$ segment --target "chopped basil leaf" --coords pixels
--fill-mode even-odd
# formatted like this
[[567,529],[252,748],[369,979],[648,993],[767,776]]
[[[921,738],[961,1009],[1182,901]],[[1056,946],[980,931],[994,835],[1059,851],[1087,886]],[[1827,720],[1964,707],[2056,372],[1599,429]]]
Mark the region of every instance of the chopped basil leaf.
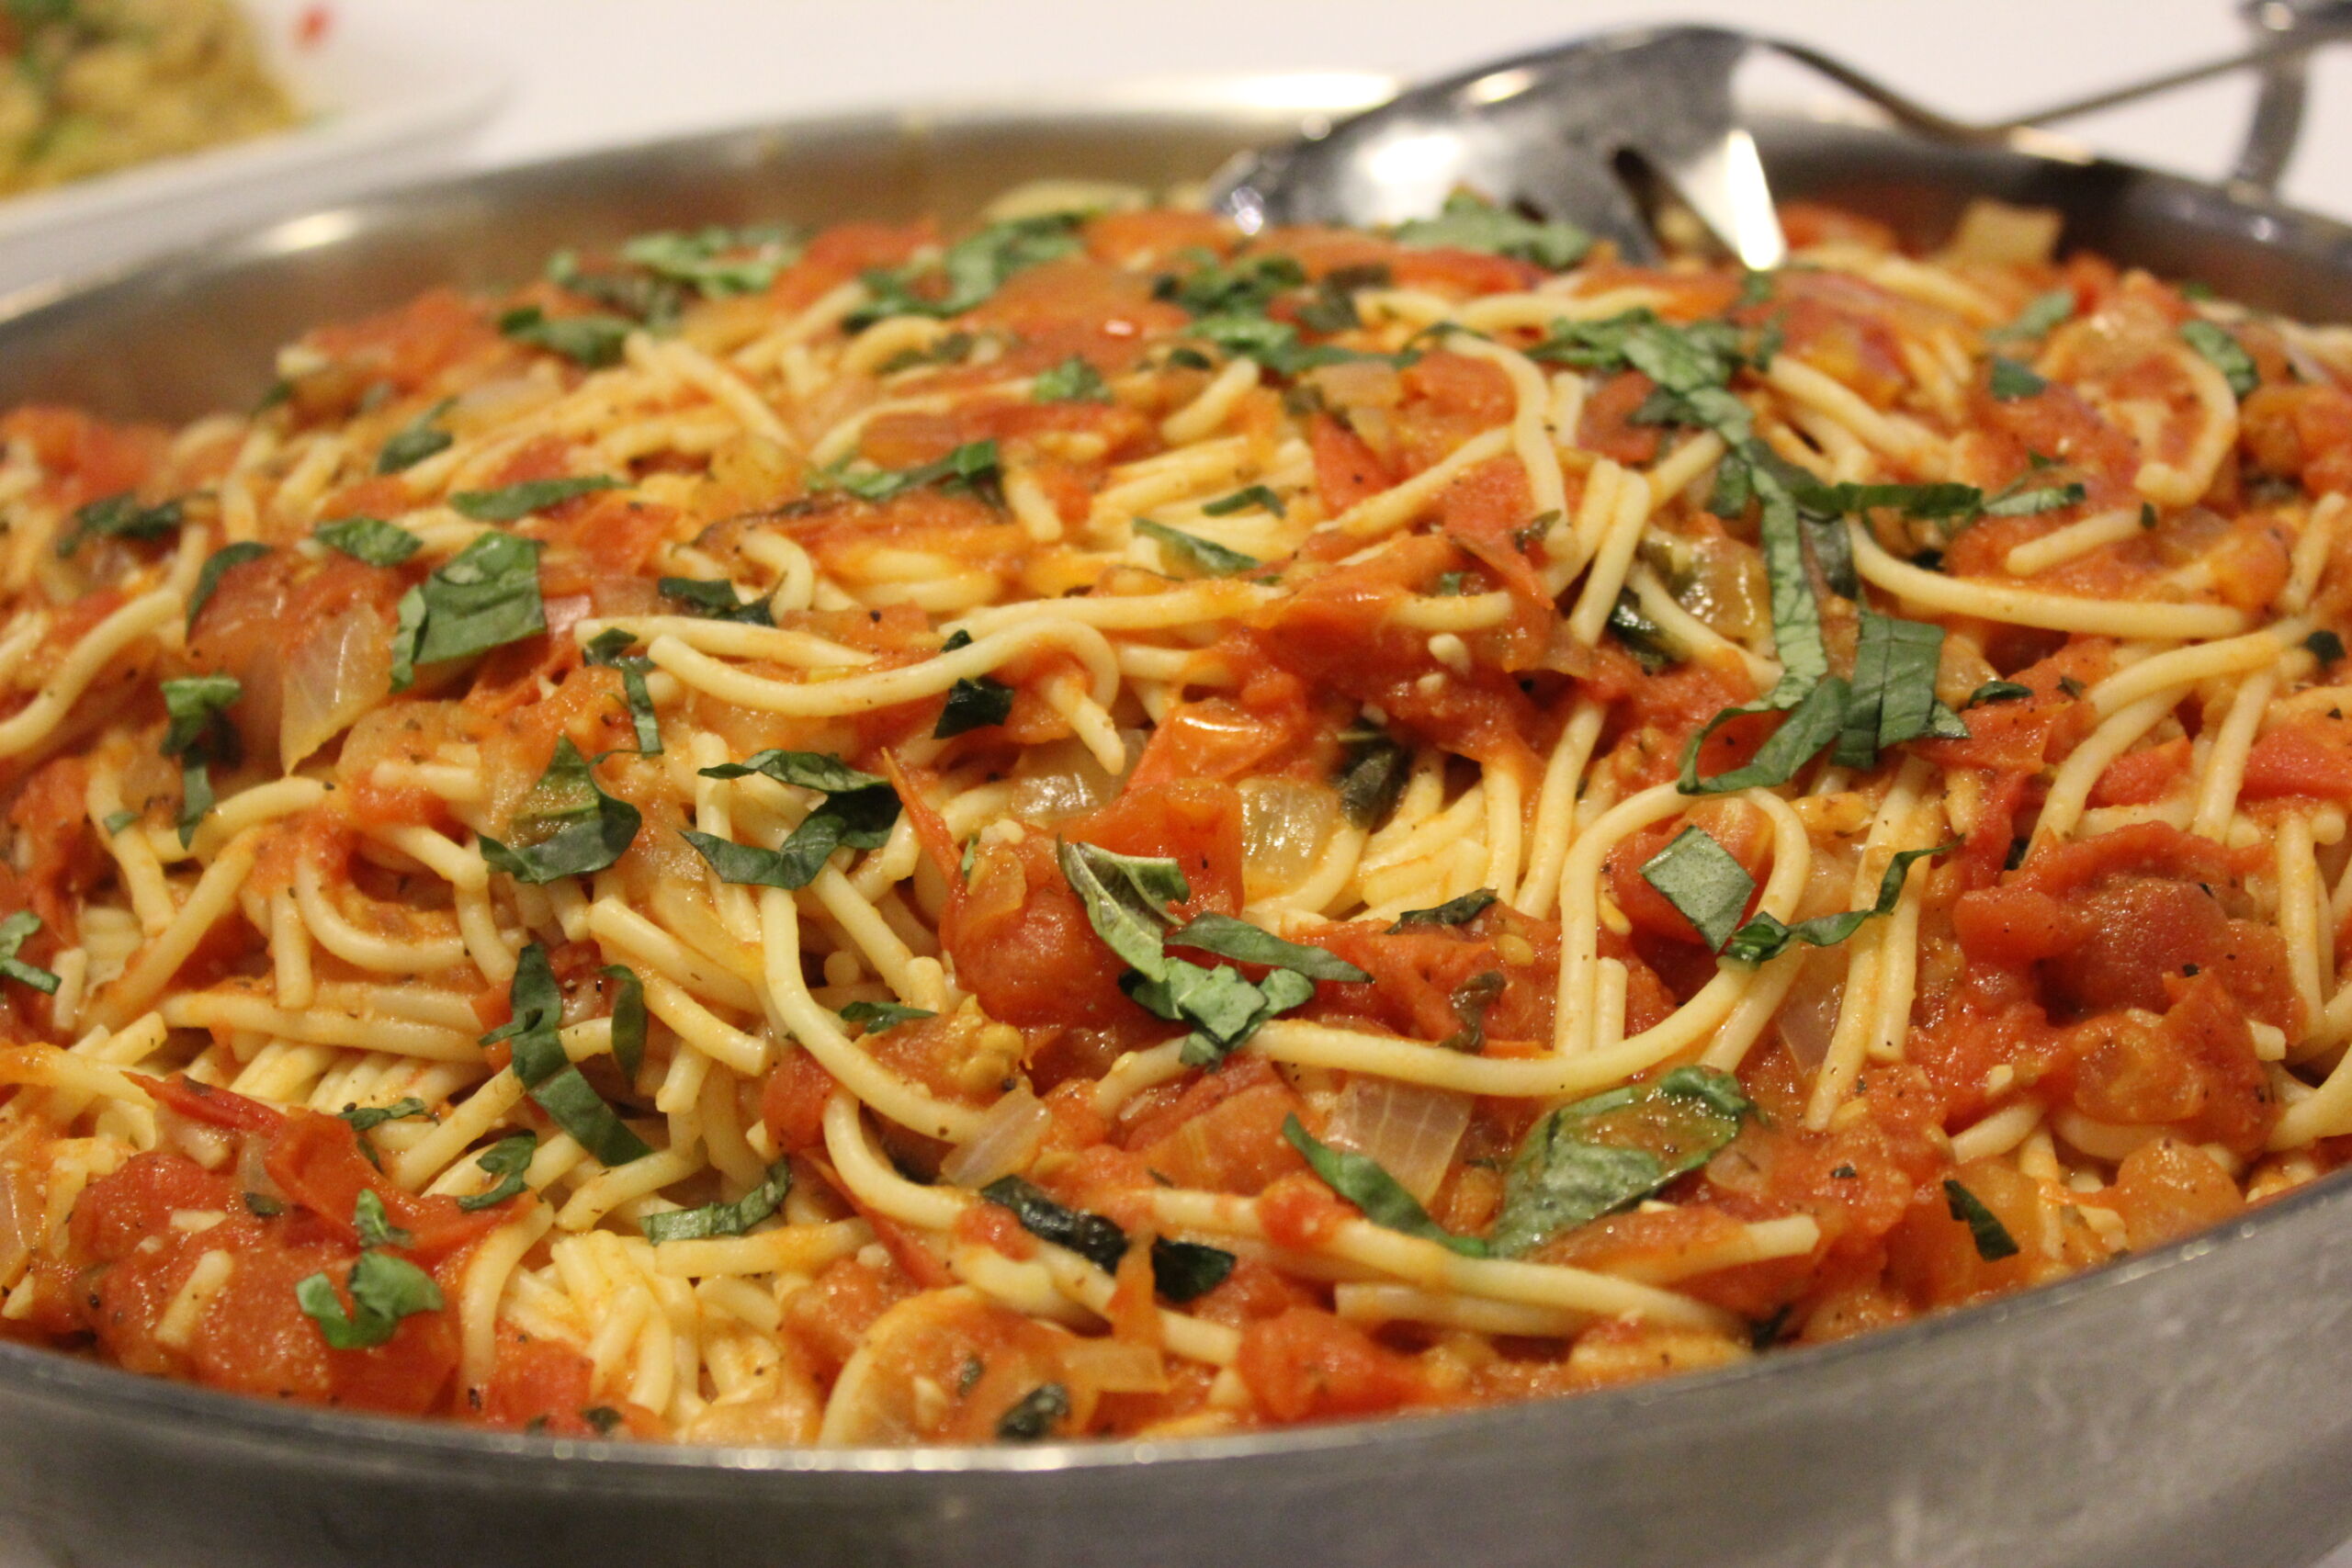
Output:
[[888,779],[852,768],[835,754],[767,749],[755,753],[741,763],[722,763],[700,770],[700,776],[728,781],[758,774],[783,784],[830,794],[844,794],[865,791],[891,792]]
[[525,1130],[503,1138],[477,1156],[476,1164],[484,1172],[499,1179],[495,1185],[481,1192],[456,1199],[460,1210],[474,1212],[497,1205],[521,1194],[526,1188],[526,1174],[537,1150],[537,1134]]
[[1191,897],[1190,886],[1175,860],[1125,856],[1084,842],[1064,840],[1057,844],[1057,863],[1067,881],[1081,901],[1092,928],[1109,948],[1150,980],[1166,980],[1169,964],[1163,950],[1164,932],[1172,922],[1166,907]]
[[1475,919],[1499,900],[1495,889],[1482,887],[1463,895],[1434,908],[1405,910],[1388,929],[1388,934],[1397,934],[1416,926],[1460,926]]
[[1447,998],[1457,1018],[1458,1029],[1437,1043],[1439,1048],[1471,1055],[1482,1053],[1486,1041],[1487,1016],[1507,988],[1507,978],[1498,971],[1487,970],[1471,976],[1453,989]]
[[[869,270],[863,280],[872,299],[847,318],[854,330],[892,315],[917,315],[944,319],[963,314],[988,301],[1013,275],[1043,263],[1077,253],[1083,247],[1076,231],[1083,217],[1077,213],[1057,213],[992,223],[952,245],[936,260],[913,263],[902,268]],[[926,287],[935,281],[944,286],[935,293]]]
[[1551,336],[1526,351],[1530,357],[1593,371],[1641,370],[1668,393],[1686,398],[1706,391],[1724,389],[1741,363],[1737,329],[1724,321],[1704,321],[1677,327],[1645,308],[1593,321],[1555,321]]
[[1966,705],[1970,707],[2029,698],[2035,694],[2031,688],[2018,682],[2003,680],[1994,680],[1980,685],[1971,695]]
[[2001,517],[2033,515],[2078,504],[2086,499],[2086,487],[2078,481],[2065,484],[2026,490],[2010,489],[1986,501],[1983,508],[1984,515]]
[[1795,502],[1774,475],[1759,468],[1752,479],[1762,503],[1759,514],[1760,544],[1770,588],[1770,604],[1776,649],[1784,669],[1779,682],[1764,701],[1768,708],[1787,708],[1813,690],[1828,672],[1828,659],[1822,630],[1821,612],[1805,563],[1803,531]]
[[685,290],[672,279],[634,271],[582,269],[575,252],[560,251],[551,255],[544,273],[548,279],[571,293],[602,305],[656,331],[667,331],[675,325],[685,305]]
[[385,1122],[412,1119],[433,1120],[430,1111],[421,1099],[410,1095],[383,1107],[346,1106],[338,1115],[352,1126],[355,1132],[362,1134]]
[[1238,1261],[1235,1254],[1215,1247],[1156,1237],[1149,1252],[1157,1291],[1170,1301],[1182,1305],[1221,1285]]
[[560,1036],[563,1002],[544,948],[535,941],[523,949],[510,989],[513,1021],[481,1038],[485,1045],[501,1041],[510,1042],[512,1071],[551,1120],[605,1166],[625,1165],[651,1152],[599,1096],[564,1050]]
[[17,956],[24,942],[41,929],[42,920],[30,909],[19,909],[0,921],[0,977],[14,979],[44,994],[54,995],[62,982],[57,975],[25,962]]
[[1951,481],[1924,484],[1863,484],[1849,482],[1827,486],[1813,481],[1791,489],[1794,498],[1804,510],[1832,515],[1860,516],[1868,512],[1888,508],[1920,521],[1965,525],[1982,511],[1984,497],[1976,487]]
[[1201,511],[1208,516],[1225,516],[1254,509],[1266,511],[1279,517],[1286,517],[1285,504],[1280,496],[1268,486],[1257,484],[1203,504]]
[[[1199,265],[1187,276],[1163,275],[1155,281],[1154,296],[1178,304],[1193,316],[1261,315],[1279,294],[1306,285],[1306,276],[1297,260],[1286,254],[1262,254],[1240,256],[1227,264],[1204,250],[1188,253]],[[1205,363],[1195,368],[1209,368]]]
[[878,1034],[906,1022],[937,1017],[936,1011],[898,1003],[858,1000],[842,1005],[838,1015],[847,1023],[863,1026],[865,1034]]
[[1990,341],[2008,341],[2039,339],[2072,317],[2076,307],[2072,289],[2061,288],[2035,296],[2012,321],[1985,334]]
[[510,829],[513,845],[481,835],[480,850],[491,865],[521,882],[541,886],[565,876],[591,874],[615,864],[634,840],[643,819],[637,807],[605,793],[595,783],[593,769],[568,736],[560,739],[546,772],[516,808]]
[[87,536],[96,536],[139,540],[153,540],[176,533],[185,520],[182,502],[172,499],[151,508],[141,508],[133,493],[124,492],[85,503],[73,513],[73,525],[58,540],[54,547],[59,558],[70,558]]
[[1100,372],[1083,356],[1074,355],[1040,373],[1034,378],[1031,396],[1034,402],[1082,401],[1107,403],[1113,400],[1109,389]]
[[1352,741],[1344,754],[1336,784],[1344,815],[1351,826],[1369,830],[1390,813],[1409,775],[1411,760],[1408,750],[1383,733]]
[[2049,383],[2027,366],[2016,360],[1996,355],[1989,357],[1988,389],[1995,400],[2010,401],[2038,395],[2047,389]]
[[2324,628],[2312,632],[2303,639],[2303,647],[2310,651],[2323,667],[2337,662],[2346,657],[2346,646],[2342,638],[2335,632]]
[[931,486],[949,494],[971,494],[993,505],[1001,503],[1001,467],[999,447],[993,438],[961,445],[939,459],[903,470],[852,469],[846,462],[813,473],[809,481],[811,491],[839,490],[868,503],[881,503],[915,489]]
[[748,600],[738,598],[736,584],[726,579],[698,580],[677,577],[662,577],[656,584],[662,596],[695,616],[733,623],[766,626],[775,625],[768,600],[756,594]]
[[1649,1198],[1673,1180],[1702,1165],[1734,1138],[1753,1107],[1732,1076],[1702,1066],[1678,1067],[1655,1084],[1625,1086],[1561,1108],[1537,1122],[1523,1140],[1506,1176],[1503,1205],[1487,1238],[1494,1254],[1520,1256],[1567,1232]]
[[243,1201],[249,1213],[257,1218],[274,1218],[285,1213],[288,1206],[283,1200],[256,1191],[246,1191],[241,1194]]
[[690,287],[710,299],[756,293],[766,288],[783,270],[797,262],[803,249],[799,231],[778,223],[733,230],[713,225],[693,231],[656,231],[634,237],[620,247],[621,258],[667,281]]
[[1295,312],[1299,324],[1317,333],[1330,334],[1361,327],[1363,323],[1351,295],[1355,288],[1384,287],[1388,280],[1388,269],[1376,265],[1368,268],[1339,268],[1317,282],[1311,299]]
[[513,341],[548,351],[590,369],[609,367],[621,362],[627,337],[638,325],[623,317],[596,313],[550,318],[537,305],[506,311],[497,321],[500,333]]
[[626,1419],[621,1411],[608,1405],[592,1405],[580,1410],[581,1418],[593,1428],[599,1437],[608,1436],[624,1424]]
[[472,655],[545,632],[545,621],[537,572],[539,542],[499,532],[486,532],[401,597],[394,638],[391,690],[403,692],[413,683],[415,667]]
[[600,634],[582,648],[586,665],[616,669],[622,679],[624,700],[629,710],[639,754],[658,756],[663,750],[659,723],[645,678],[651,668],[650,660],[643,656],[630,656],[626,651],[638,640],[626,628],[613,627]]
[[352,516],[320,525],[311,536],[323,545],[370,566],[391,567],[405,561],[421,547],[423,541],[410,530],[382,520],[367,516]]
[[1011,1211],[1023,1227],[1039,1238],[1076,1253],[1106,1272],[1115,1271],[1129,1245],[1126,1235],[1114,1222],[1100,1214],[1073,1210],[1060,1204],[1033,1184],[1016,1176],[1004,1176],[979,1189],[982,1199]]
[[392,1224],[380,1196],[371,1189],[362,1188],[356,1200],[353,1223],[362,1247],[406,1247],[413,1241],[413,1233]]
[[1227,577],[1258,569],[1263,564],[1258,558],[1140,516],[1133,520],[1134,530],[1159,543],[1164,551],[1195,571],[1206,576]]
[[[828,797],[809,812],[776,851],[744,850],[745,854],[758,856],[762,874],[751,880],[756,885],[797,889],[814,880],[838,848],[876,849],[883,846],[899,817],[901,804],[888,780],[853,769],[831,754],[766,750],[753,755],[743,764],[725,763],[702,771],[703,776],[729,779],[757,773],[785,784],[823,793]],[[690,832],[687,836],[717,870],[720,866],[707,846],[728,843],[707,835]],[[738,856],[739,867],[754,863]],[[721,870],[723,880],[739,880]]]
[[128,808],[107,814],[101,823],[104,831],[109,836],[117,834],[141,819],[141,813]]
[[2199,319],[2188,321],[2180,328],[2180,337],[2226,379],[2233,392],[2242,400],[2260,387],[2260,372],[2251,355],[2227,330],[2214,322]]
[[1681,653],[1661,626],[1642,613],[1637,597],[1631,590],[1622,589],[1606,622],[1606,630],[1615,637],[1645,672],[1655,674],[1682,662]]
[[374,1348],[390,1341],[402,1318],[443,1308],[444,1295],[430,1275],[414,1264],[381,1251],[363,1251],[345,1278],[353,1307],[347,1312],[325,1272],[311,1274],[294,1287],[300,1310],[317,1325],[322,1337],[331,1348],[344,1350]]
[[264,557],[270,553],[270,547],[256,541],[242,541],[225,546],[209,556],[201,568],[188,601],[186,622],[187,629],[192,631],[203,608],[217,590],[222,576],[234,566]]
[[577,476],[525,481],[488,491],[458,492],[447,498],[452,508],[471,520],[492,524],[514,522],[583,495],[624,488],[622,481],[608,476]]
[[1155,978],[1137,971],[1121,978],[1122,987],[1131,998],[1159,1018],[1192,1025],[1180,1048],[1180,1059],[1189,1066],[1213,1066],[1240,1046],[1267,1021],[1312,998],[1316,982],[1293,969],[1276,969],[1254,984],[1235,968],[1201,966],[1179,958],[1162,957],[1163,973]]
[[944,333],[924,347],[906,349],[893,355],[876,368],[876,375],[884,377],[923,366],[963,363],[979,341],[974,333],[956,330]]
[[1760,964],[1781,954],[1793,941],[1817,947],[1830,946],[1847,940],[1870,918],[1890,914],[1899,901],[1910,865],[1921,858],[1941,854],[1958,846],[1956,841],[1926,848],[1904,851],[1894,855],[1881,883],[1877,897],[1871,907],[1807,919],[1792,928],[1763,910],[1739,928],[1720,949],[1725,957],[1747,964]]
[[974,679],[959,679],[948,692],[945,704],[933,732],[933,739],[948,739],[978,728],[1002,725],[1011,715],[1014,695],[1013,688],[986,675]]
[[444,400],[418,415],[413,422],[390,436],[379,450],[375,471],[380,476],[399,473],[449,447],[456,438],[437,424],[454,405],[454,400]]
[[599,974],[615,984],[611,1020],[612,1051],[626,1078],[634,1082],[641,1066],[650,1022],[641,982],[631,968],[618,964],[603,966]]
[[1488,1245],[1478,1238],[1456,1235],[1436,1224],[1421,1204],[1377,1162],[1361,1154],[1332,1148],[1312,1136],[1295,1114],[1285,1117],[1283,1134],[1306,1159],[1317,1176],[1340,1196],[1357,1206],[1369,1220],[1389,1229],[1438,1243],[1463,1256],[1480,1258],[1490,1255]]
[[1738,927],[1757,887],[1751,874],[1708,832],[1691,824],[1640,868],[1640,875],[1692,924],[1711,952],[1720,952]]
[[1036,1441],[1050,1436],[1056,1425],[1069,1416],[1070,1408],[1067,1389],[1058,1382],[1046,1382],[1032,1390],[999,1418],[997,1437],[1005,1441]]
[[1834,760],[1840,766],[1860,769],[1874,765],[1881,751],[1898,743],[1924,738],[1964,739],[1969,731],[1954,713],[1935,697],[1934,684],[1945,634],[1943,626],[1883,616],[1866,609],[1860,611],[1854,671]]
[[175,821],[183,848],[188,847],[202,818],[211,809],[215,799],[209,767],[215,762],[234,763],[241,754],[237,732],[226,718],[226,710],[242,696],[242,684],[232,676],[213,675],[164,681],[160,685],[169,720],[161,745],[162,753],[181,759],[183,800]]
[[768,1168],[763,1181],[733,1202],[714,1202],[691,1209],[646,1214],[640,1223],[643,1235],[656,1247],[667,1242],[742,1235],[775,1213],[790,1190],[791,1175],[787,1159],[779,1159]]
[[1306,370],[1338,364],[1380,362],[1401,367],[1417,361],[1419,354],[1408,350],[1396,355],[1355,350],[1330,344],[1306,344],[1295,326],[1258,315],[1223,314],[1201,317],[1193,323],[1192,333],[1231,354],[1255,360],[1280,376],[1295,376]]
[[1762,706],[1722,710],[1690,739],[1682,756],[1679,789],[1688,795],[1732,793],[1752,787],[1772,787],[1785,783],[1842,731],[1849,688],[1842,677],[1826,676],[1790,710],[1785,720],[1745,766],[1703,778],[1698,772],[1700,755],[1708,738],[1729,719],[1768,710]]
[[1464,249],[1508,256],[1555,271],[1571,265],[1589,249],[1592,237],[1571,223],[1534,221],[1465,191],[1449,195],[1438,217],[1407,221],[1395,227],[1392,238],[1405,245]]
[[1166,937],[1169,943],[1204,951],[1237,961],[1292,970],[1315,979],[1340,982],[1363,982],[1372,978],[1367,973],[1320,947],[1292,942],[1235,917],[1209,911],[1195,917]]
[[1998,1261],[2017,1255],[2021,1248],[1995,1213],[1960,1182],[1948,1179],[1942,1182],[1951,1218],[1967,1224],[1979,1258],[1986,1262]]
[[1756,1114],[1757,1107],[1733,1073],[1702,1066],[1692,1065],[1672,1068],[1657,1081],[1657,1091],[1668,1096],[1701,1100],[1721,1116],[1736,1118]]

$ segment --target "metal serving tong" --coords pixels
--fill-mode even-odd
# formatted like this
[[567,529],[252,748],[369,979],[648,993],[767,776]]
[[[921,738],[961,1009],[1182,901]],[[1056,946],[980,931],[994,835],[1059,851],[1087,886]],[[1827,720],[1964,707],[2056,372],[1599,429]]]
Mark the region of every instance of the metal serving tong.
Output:
[[1946,142],[2053,150],[2036,128],[2249,67],[2265,71],[2264,93],[2235,178],[2266,188],[2277,183],[2301,123],[2305,54],[2328,42],[2352,39],[2352,0],[2262,0],[2245,10],[2259,41],[2227,57],[1990,125],[1952,119],[1804,45],[1713,27],[1686,26],[1611,32],[1479,67],[1403,93],[1389,102],[1283,146],[1238,158],[1212,184],[1209,201],[1249,232],[1272,224],[1387,225],[1432,214],[1453,191],[1464,188],[1539,217],[1570,221],[1613,241],[1631,260],[1656,260],[1659,245],[1635,186],[1646,176],[1662,183],[1736,257],[1755,269],[1778,265],[1786,249],[1762,164],[1734,98],[1734,74],[1755,53],[1774,53],[1823,75],[1876,107],[1899,127]]

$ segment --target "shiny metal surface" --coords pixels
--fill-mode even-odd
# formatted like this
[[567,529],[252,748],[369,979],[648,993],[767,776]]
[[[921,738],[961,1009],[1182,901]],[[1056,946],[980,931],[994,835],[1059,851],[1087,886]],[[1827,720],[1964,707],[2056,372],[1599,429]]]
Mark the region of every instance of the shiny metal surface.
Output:
[[[1827,1349],[1787,1353],[1722,1373],[1510,1408],[1182,1444],[1117,1443],[962,1450],[720,1450],[571,1443],[274,1406],[146,1380],[26,1347],[0,1344],[0,1564],[162,1568],[531,1568],[1081,1564],[1290,1565],[1657,1568],[2290,1568],[2352,1534],[2352,1190],[2333,1178],[2220,1231],[2029,1295]],[[553,246],[686,221],[940,213],[951,221],[1012,180],[1049,173],[1158,183],[1199,178],[1230,152],[1346,105],[1300,101],[1281,83],[1222,82],[1193,98],[1015,113],[835,120],[627,151],[488,175],[306,220],[0,321],[0,403],[38,397],[159,418],[246,403],[268,383],[270,350],[313,320],[378,308],[435,282],[485,283],[526,276]],[[1925,146],[1864,127],[1781,124],[1758,133],[1776,188],[1871,209],[1921,237],[1936,234],[1974,191],[2065,208],[2070,239],[2288,311],[2340,319],[2352,297],[2352,230],[2211,188],[2110,164]]]
[[1853,93],[1900,128],[1953,146],[2038,151],[2037,126],[2127,104],[2245,68],[2261,68],[2265,82],[2233,177],[2266,191],[2276,189],[2301,130],[2307,54],[2352,35],[2352,0],[2267,0],[2248,12],[2256,40],[2240,52],[1994,123],[1959,120],[1910,98],[1830,56],[1803,44],[1712,26],[1664,26],[1599,34],[1486,63],[1410,88],[1363,113],[1235,160],[1212,182],[1207,201],[1250,232],[1267,225],[1325,222],[1372,227],[1430,216],[1459,188],[1597,232],[1637,262],[1657,259],[1657,242],[1637,186],[1644,177],[1660,179],[1731,254],[1754,270],[1776,267],[1786,255],[1773,197],[1735,89],[1739,69],[1758,53],[1781,56]]

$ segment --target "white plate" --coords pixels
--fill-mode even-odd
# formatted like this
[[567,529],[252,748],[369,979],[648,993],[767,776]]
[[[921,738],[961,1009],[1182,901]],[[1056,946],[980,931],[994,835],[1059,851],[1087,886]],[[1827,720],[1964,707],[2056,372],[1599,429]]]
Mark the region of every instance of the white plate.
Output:
[[334,201],[445,165],[505,98],[509,77],[503,64],[450,48],[381,9],[361,15],[321,0],[243,0],[308,118],[286,131],[137,166],[57,188],[0,200],[0,298],[52,287],[209,237],[249,228],[261,220]]

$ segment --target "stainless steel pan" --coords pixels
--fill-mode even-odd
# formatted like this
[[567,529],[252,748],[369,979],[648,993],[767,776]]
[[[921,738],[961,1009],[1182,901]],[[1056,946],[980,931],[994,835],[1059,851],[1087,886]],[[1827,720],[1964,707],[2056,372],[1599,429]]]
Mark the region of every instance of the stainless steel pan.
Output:
[[[277,1407],[134,1377],[45,1351],[0,1344],[0,1563],[250,1568],[810,1564],[1346,1564],[1874,1568],[1991,1563],[2009,1568],[2280,1568],[2311,1562],[2352,1530],[2352,1188],[2337,1178],[2290,1196],[2231,1227],[2034,1293],[1835,1348],[1780,1354],[1742,1369],[1559,1402],[1201,1442],[946,1450],[717,1450],[569,1442]],[[184,417],[258,395],[275,346],[312,321],[386,305],[432,283],[492,284],[527,276],[553,247],[694,220],[964,214],[1008,183],[1047,173],[1161,183],[1204,177],[1227,153],[1363,100],[1363,80],[1274,77],[1056,109],[826,119],[605,153],[485,175],[298,220],[0,318],[0,405],[31,398],[84,402],[119,415]],[[2321,319],[2352,315],[2352,231],[2262,197],[2097,161],[1928,146],[1870,127],[1789,121],[1758,130],[1776,189],[1854,205],[1931,238],[1977,193],[2064,209],[2068,239],[2261,305]]]

